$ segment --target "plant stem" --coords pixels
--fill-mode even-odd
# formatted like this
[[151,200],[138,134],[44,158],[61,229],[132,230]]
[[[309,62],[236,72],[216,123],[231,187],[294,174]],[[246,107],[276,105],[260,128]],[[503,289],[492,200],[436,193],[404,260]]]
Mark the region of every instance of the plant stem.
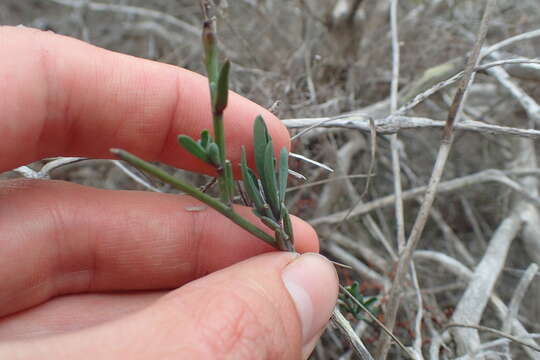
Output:
[[230,204],[232,199],[232,194],[229,194],[229,190],[227,186],[226,174],[225,173],[226,151],[224,135],[223,114],[213,114],[213,126],[214,132],[215,142],[218,146],[219,150],[219,154],[220,168],[218,175],[218,180],[220,192],[220,197],[223,203]]
[[213,124],[215,141],[220,151],[219,153],[220,157],[220,164],[223,168],[225,165],[226,155],[226,151],[224,135],[223,114],[214,114],[213,119]]
[[111,149],[111,152],[123,160],[139,169],[148,173],[197,199],[216,210],[247,231],[275,248],[278,248],[276,241],[271,235],[269,235],[233,210],[233,208],[206,194],[198,189],[175,178],[156,166],[124,150],[118,149]]

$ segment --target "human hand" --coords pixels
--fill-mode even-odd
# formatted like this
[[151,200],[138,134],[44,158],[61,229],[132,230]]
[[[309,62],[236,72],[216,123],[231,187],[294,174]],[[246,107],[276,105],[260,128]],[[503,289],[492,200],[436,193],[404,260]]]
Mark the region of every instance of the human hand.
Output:
[[[0,279],[0,358],[4,359],[290,359],[307,358],[329,317],[337,296],[337,276],[331,264],[318,255],[277,252],[210,208],[196,213],[185,209],[198,204],[193,198],[145,192],[100,190],[58,181],[16,180],[0,182]],[[4,140],[0,144],[2,172],[49,156],[83,156],[107,159],[110,147],[120,147],[152,160],[157,160],[194,171],[211,172],[204,164],[189,157],[176,143],[177,133],[197,137],[202,128],[212,128],[207,83],[203,77],[183,69],[109,52],[72,39],[31,29],[0,26],[0,122]],[[287,131],[273,115],[238,95],[231,95],[225,118],[229,155],[234,164],[239,162],[241,145],[251,146],[251,127],[255,116],[262,112],[277,148],[290,144]],[[311,227],[297,218],[292,218],[298,252],[318,252],[317,236]],[[247,207],[237,210],[257,224]]]

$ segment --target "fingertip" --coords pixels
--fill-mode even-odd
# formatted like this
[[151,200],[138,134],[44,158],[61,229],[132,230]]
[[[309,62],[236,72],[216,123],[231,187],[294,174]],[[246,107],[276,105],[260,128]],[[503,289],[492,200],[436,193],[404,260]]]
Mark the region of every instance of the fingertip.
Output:
[[291,221],[293,225],[293,230],[295,238],[295,247],[296,251],[300,253],[304,253],[308,252],[319,253],[320,247],[318,236],[314,228],[310,224],[303,220],[295,216],[291,216]]
[[333,309],[336,303],[338,292],[338,277],[334,266],[324,256],[317,254],[309,253],[296,258],[293,262],[289,263],[282,273],[282,279],[295,305],[302,327],[302,336],[304,345],[309,345],[310,341],[324,328],[330,318]]

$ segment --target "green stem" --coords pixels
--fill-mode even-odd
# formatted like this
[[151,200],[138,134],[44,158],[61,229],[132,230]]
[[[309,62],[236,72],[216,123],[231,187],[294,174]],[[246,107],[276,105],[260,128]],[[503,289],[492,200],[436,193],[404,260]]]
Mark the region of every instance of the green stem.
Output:
[[232,194],[230,194],[227,186],[226,169],[225,170],[226,162],[226,151],[224,135],[223,114],[213,114],[213,125],[215,141],[219,149],[219,159],[221,170],[218,175],[218,179],[220,191],[220,197],[223,203],[228,204],[232,201]]
[[230,207],[216,199],[206,194],[198,189],[175,178],[161,169],[126,151],[119,149],[111,149],[111,152],[123,160],[139,169],[148,173],[197,199],[216,210],[247,231],[277,249],[277,244],[275,239],[237,213]]
[[226,153],[225,141],[224,137],[224,133],[223,114],[214,114],[213,119],[213,124],[215,141],[219,148],[220,152],[219,151],[220,159],[220,164],[223,168],[225,167]]

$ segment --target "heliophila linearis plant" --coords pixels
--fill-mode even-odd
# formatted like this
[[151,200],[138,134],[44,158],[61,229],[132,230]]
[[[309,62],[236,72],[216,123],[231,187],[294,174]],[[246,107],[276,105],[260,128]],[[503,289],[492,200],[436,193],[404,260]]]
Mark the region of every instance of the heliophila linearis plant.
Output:
[[224,132],[224,121],[223,114],[228,102],[230,62],[226,60],[220,65],[218,48],[212,21],[208,16],[205,8],[205,18],[203,29],[204,60],[208,76],[213,122],[213,136],[208,129],[202,130],[198,140],[182,134],[178,136],[179,145],[192,155],[215,169],[220,195],[218,200],[193,186],[173,177],[158,167],[124,150],[112,149],[113,153],[136,168],[152,175],[201,201],[224,215],[247,231],[280,250],[294,251],[294,240],[291,221],[285,202],[288,173],[288,152],[286,148],[281,148],[279,160],[275,158],[273,143],[262,116],[255,119],[253,128],[255,171],[248,166],[246,150],[243,145],[240,166],[245,197],[241,197],[253,209],[253,213],[274,233],[273,237],[236,212],[232,206],[236,193],[235,180],[233,176],[233,166],[227,155]]

